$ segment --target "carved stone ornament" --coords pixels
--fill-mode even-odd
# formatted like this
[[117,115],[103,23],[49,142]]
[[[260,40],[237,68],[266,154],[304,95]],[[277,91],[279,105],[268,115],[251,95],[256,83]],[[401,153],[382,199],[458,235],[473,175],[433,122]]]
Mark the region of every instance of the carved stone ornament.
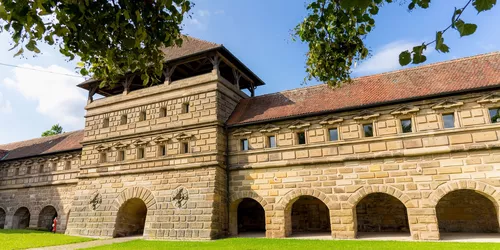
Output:
[[318,123],[321,125],[330,125],[343,122],[344,120],[343,118],[334,116],[327,116],[327,117],[323,119]]
[[303,120],[299,120],[294,122],[289,126],[287,127],[290,129],[300,129],[308,127],[311,125],[309,122],[301,121]]
[[167,137],[162,136],[158,136],[154,138],[153,137],[152,142],[154,142],[156,144],[161,144],[166,142],[172,139]]
[[137,147],[139,147],[147,144],[148,142],[144,140],[138,139],[134,141],[133,140],[132,145],[133,145]]
[[118,143],[113,144],[113,147],[117,149],[119,149],[126,148],[128,145],[121,142],[116,142]]
[[183,132],[182,132],[178,134],[173,137],[179,141],[184,141],[189,140],[194,137],[192,136],[194,135],[190,135]]
[[251,135],[252,131],[242,128],[243,129],[239,129],[233,132],[232,135],[236,137],[249,135],[250,133]]
[[263,127],[259,129],[259,132],[264,133],[270,133],[280,130],[280,127],[276,126],[272,124],[268,124]]
[[397,108],[390,112],[391,115],[405,115],[418,112],[420,109],[418,107],[410,106],[404,106]]
[[367,120],[374,119],[380,116],[380,114],[379,113],[375,113],[371,111],[366,110],[361,112],[360,113],[352,119],[357,120]]
[[481,104],[492,103],[496,103],[500,101],[500,94],[498,93],[494,93],[485,96],[476,102]]
[[179,187],[173,191],[172,199],[172,203],[174,207],[179,209],[183,209],[187,208],[187,202],[189,198],[189,194],[188,190],[184,187]]
[[447,109],[462,106],[464,104],[463,102],[450,99],[439,103],[431,108],[434,109]]
[[100,152],[101,152],[105,151],[109,149],[109,147],[104,145],[98,145],[95,149]]
[[90,200],[89,202],[89,206],[91,210],[95,211],[102,203],[102,195],[98,192],[96,192],[96,193],[92,195]]

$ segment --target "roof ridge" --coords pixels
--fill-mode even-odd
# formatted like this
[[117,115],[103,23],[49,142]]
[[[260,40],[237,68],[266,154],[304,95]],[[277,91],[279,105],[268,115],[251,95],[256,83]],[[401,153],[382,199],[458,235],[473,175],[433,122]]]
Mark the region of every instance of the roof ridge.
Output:
[[191,36],[187,35],[182,35],[185,36],[187,39],[191,39],[206,43],[207,43],[218,46],[222,46],[222,44],[220,44],[213,42],[205,40]]
[[[322,83],[317,83],[319,84],[311,85],[312,86],[299,87],[292,89],[276,92],[259,95],[251,98],[257,98],[270,96],[275,95],[292,92],[295,92],[299,90],[310,89],[318,88],[322,87],[329,86],[329,85]],[[251,99],[250,97],[249,99]]]
[[357,77],[352,79],[353,81],[365,78],[377,77],[378,76],[391,74],[398,73],[406,71],[420,70],[424,68],[432,67],[440,65],[454,63],[467,60],[475,59],[483,57],[487,57],[492,56],[499,54],[500,54],[500,51],[493,51],[495,52],[491,52],[475,55],[462,57],[454,59],[436,62],[423,65],[406,68],[389,71],[370,75]]
[[82,128],[81,130],[77,130],[66,132],[64,132],[60,134],[52,135],[44,137],[40,137],[24,140],[12,142],[5,144],[0,144],[0,150],[4,150],[9,151],[8,149],[2,149],[3,147],[8,146],[14,144],[22,143],[39,140],[45,139],[47,140],[51,139],[55,139],[59,138],[63,136],[67,136],[73,134],[84,131]]

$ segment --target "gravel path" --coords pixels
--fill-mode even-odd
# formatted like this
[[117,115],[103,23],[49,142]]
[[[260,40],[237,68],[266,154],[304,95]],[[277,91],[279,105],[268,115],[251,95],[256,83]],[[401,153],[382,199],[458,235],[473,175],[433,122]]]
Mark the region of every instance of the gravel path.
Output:
[[98,240],[80,243],[77,243],[65,245],[54,246],[38,248],[33,248],[29,250],[68,250],[81,249],[100,246],[113,244],[114,243],[121,243],[144,238],[141,236],[137,236],[135,237],[127,237],[108,239]]

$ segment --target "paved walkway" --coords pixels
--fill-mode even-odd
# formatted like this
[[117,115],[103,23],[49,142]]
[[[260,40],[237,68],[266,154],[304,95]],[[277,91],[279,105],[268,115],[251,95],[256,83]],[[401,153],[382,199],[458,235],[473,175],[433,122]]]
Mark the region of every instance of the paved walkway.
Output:
[[87,242],[70,244],[66,245],[54,246],[38,248],[33,248],[28,250],[70,250],[81,249],[100,246],[113,244],[114,243],[121,243],[144,238],[141,236],[135,236],[133,237],[127,237],[108,239],[96,240]]

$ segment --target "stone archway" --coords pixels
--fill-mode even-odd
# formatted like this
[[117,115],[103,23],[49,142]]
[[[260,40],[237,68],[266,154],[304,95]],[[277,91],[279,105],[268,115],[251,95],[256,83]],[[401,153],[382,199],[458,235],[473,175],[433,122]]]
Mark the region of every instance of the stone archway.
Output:
[[[267,203],[264,199],[253,192],[249,192],[243,191],[245,192],[239,192],[232,194],[230,198],[229,215],[229,234],[232,236],[238,236],[239,232],[239,222],[241,221],[241,217],[240,205],[243,201],[247,200],[252,200],[258,203],[259,207],[261,207],[264,212],[264,222],[266,217],[266,213],[265,208],[266,210]],[[253,206],[258,207],[255,203]],[[266,233],[267,235],[267,230],[264,230]]]
[[6,215],[6,213],[4,209],[0,207],[0,229],[4,229],[5,225]]
[[123,203],[123,204],[120,208],[117,215],[113,237],[122,237],[136,235],[143,235],[144,231],[147,214],[148,210],[145,203],[141,199],[137,198],[132,198]]
[[12,228],[15,229],[25,229],[29,227],[30,219],[31,216],[28,208],[24,207],[19,207],[14,214],[12,221]]
[[253,199],[249,198],[243,198],[239,203],[237,209],[237,231],[238,235],[259,236],[265,236],[266,226],[265,212],[263,208],[260,203]]
[[404,204],[396,198],[390,195],[383,193],[371,193],[361,199],[356,206],[355,211],[357,229],[358,235],[361,233],[402,233],[410,235],[410,230],[407,210]]
[[39,216],[38,217],[38,227],[40,228],[44,228],[50,231],[52,230],[52,226],[54,218],[58,216],[58,214],[54,206],[48,205],[50,206],[45,206],[40,212]]
[[494,203],[484,195],[473,190],[465,189],[461,189],[452,191],[443,196],[436,205],[436,213],[439,231],[441,233],[499,233],[499,228],[498,214]]

